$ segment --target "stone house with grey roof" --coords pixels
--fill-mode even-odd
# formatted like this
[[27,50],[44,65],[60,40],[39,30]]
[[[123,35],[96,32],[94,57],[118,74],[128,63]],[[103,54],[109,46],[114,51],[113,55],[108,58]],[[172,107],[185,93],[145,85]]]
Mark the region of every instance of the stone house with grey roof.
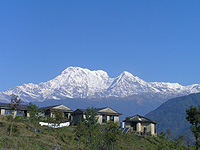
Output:
[[122,122],[125,122],[125,127],[128,128],[129,128],[134,132],[138,133],[142,135],[147,135],[156,136],[157,134],[156,130],[156,126],[157,122],[151,120],[145,117],[138,115],[136,115],[131,117],[125,118],[127,119]]
[[[109,121],[112,121],[116,123],[117,122],[119,122],[119,116],[123,114],[119,113],[116,111],[108,107],[103,107],[105,108],[97,108],[93,109],[97,112],[98,122],[100,124],[104,124]],[[85,116],[86,110],[87,109],[78,109],[74,111],[72,115],[73,115],[73,121],[75,125],[79,123],[77,122],[84,121],[82,120],[86,119],[86,114]]]
[[55,117],[54,112],[60,110],[63,112],[63,116],[67,118],[69,122],[71,119],[71,115],[73,111],[68,107],[62,104],[59,105],[55,105],[53,106],[43,107],[39,108],[39,113],[40,111],[39,115],[41,116],[48,117]]
[[29,117],[29,115],[27,111],[27,105],[20,105],[16,106],[15,110],[14,110],[12,105],[14,104],[8,103],[0,103],[0,115],[13,115],[14,113],[14,116],[25,116]]

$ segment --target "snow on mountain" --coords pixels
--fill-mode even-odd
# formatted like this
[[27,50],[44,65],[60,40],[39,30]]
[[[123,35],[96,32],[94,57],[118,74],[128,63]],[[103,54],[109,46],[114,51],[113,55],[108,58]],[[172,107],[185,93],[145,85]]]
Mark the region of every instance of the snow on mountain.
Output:
[[114,80],[107,90],[108,94],[108,96],[119,97],[123,97],[130,96],[136,94],[150,92],[156,92],[157,90],[149,85],[148,83],[141,79],[132,75],[131,73],[124,71],[121,75],[114,79]]
[[53,96],[58,98],[58,99],[66,97],[71,98],[84,98],[92,96],[100,93],[104,90],[108,88],[113,79],[110,79],[107,73],[103,71],[100,70],[96,71],[91,71],[87,69],[83,69],[79,67],[70,67],[66,69],[61,73],[62,74],[51,80],[43,84],[44,87],[47,83],[48,84],[48,88],[44,90],[43,89],[44,93],[48,89],[49,93],[46,93],[46,97],[49,99],[50,98],[54,98],[50,96]]
[[177,83],[152,82],[146,82],[138,77],[133,76],[131,73],[124,71],[122,74],[115,78],[110,78],[106,72],[101,70],[92,71],[78,67],[68,67],[59,75],[55,78],[49,81],[38,84],[28,83],[30,84],[24,84],[20,86],[15,87],[8,90],[0,93],[0,100],[5,101],[9,101],[10,95],[14,93],[19,96],[25,101],[42,101],[48,99],[55,99],[57,100],[67,98],[102,98],[117,97],[121,98],[139,94],[151,93],[152,94],[159,94],[165,97],[173,95],[174,96],[185,95],[187,94],[200,92],[200,85],[196,84],[187,86],[183,86]]

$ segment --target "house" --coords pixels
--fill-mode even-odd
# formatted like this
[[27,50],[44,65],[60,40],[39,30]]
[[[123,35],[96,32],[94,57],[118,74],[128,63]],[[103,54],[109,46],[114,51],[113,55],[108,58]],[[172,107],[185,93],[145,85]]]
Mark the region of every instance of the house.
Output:
[[17,116],[15,115],[20,116],[25,116],[29,117],[29,115],[27,111],[27,105],[19,105],[15,107],[15,111],[13,108],[13,104],[9,103],[0,103],[0,115],[12,115]]
[[[119,122],[119,116],[123,114],[121,114],[112,109],[108,107],[103,107],[105,108],[97,108],[93,109],[97,112],[98,122],[99,124],[103,124],[107,122],[108,121]],[[73,121],[75,125],[79,123],[77,122],[84,121],[82,120],[86,119],[86,117],[85,112],[86,114],[86,109],[78,109],[74,111],[72,115],[73,115]]]
[[60,105],[56,105],[52,106],[44,107],[39,108],[40,114],[41,116],[50,117],[55,117],[54,112],[60,110],[63,112],[64,117],[66,117],[70,122],[71,118],[71,114],[73,111],[68,107],[62,104]]
[[125,122],[125,127],[128,128],[129,128],[134,132],[138,133],[142,135],[148,135],[155,136],[157,135],[156,130],[156,124],[158,123],[149,119],[139,115],[134,115],[136,116],[133,116],[129,118],[128,118],[122,122]]

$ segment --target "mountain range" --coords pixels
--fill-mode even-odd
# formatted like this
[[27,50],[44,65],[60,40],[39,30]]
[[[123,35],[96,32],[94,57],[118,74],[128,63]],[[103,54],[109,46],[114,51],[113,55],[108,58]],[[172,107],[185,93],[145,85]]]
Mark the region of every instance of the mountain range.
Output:
[[101,70],[92,71],[78,67],[68,67],[59,75],[55,78],[49,81],[36,84],[30,83],[15,87],[2,92],[0,92],[0,100],[6,102],[10,101],[10,95],[14,93],[19,96],[22,100],[26,102],[41,101],[52,99],[59,100],[69,98],[99,99],[112,98],[118,98],[139,97],[136,99],[138,103],[142,103],[140,95],[147,95],[152,97],[156,96],[162,101],[170,98],[188,94],[200,92],[200,84],[195,84],[187,86],[183,86],[177,83],[153,82],[146,82],[138,77],[134,76],[130,72],[125,71],[116,78],[110,78],[106,72]]
[[190,109],[190,106],[195,106],[196,108],[199,104],[200,106],[200,93],[196,93],[185,96],[184,96],[173,98],[165,102],[157,108],[154,110],[148,113],[146,116],[147,117],[158,122],[157,126],[157,130],[159,134],[161,131],[166,132],[169,128],[171,131],[171,135],[168,135],[169,137],[174,138],[178,138],[179,135],[185,135],[189,141],[194,141],[194,137],[191,132],[190,129],[191,124],[186,120],[186,109]]
[[194,93],[200,92],[200,85],[196,84],[185,86],[183,86],[177,83],[153,82],[147,82],[137,77],[126,71],[125,71],[115,78],[110,78],[106,72],[101,70],[92,71],[78,67],[68,67],[59,75],[53,79],[49,81],[36,84],[30,83],[15,87],[2,92],[0,92],[0,102],[10,102],[11,94],[15,94],[19,96],[25,103],[34,102],[38,107],[44,106],[48,106],[52,105],[63,104],[69,107],[73,110],[80,108],[94,107],[98,108],[103,107],[110,107],[118,112],[123,114],[120,118],[121,121],[127,116],[132,116],[136,114],[144,115],[155,109],[169,99]]

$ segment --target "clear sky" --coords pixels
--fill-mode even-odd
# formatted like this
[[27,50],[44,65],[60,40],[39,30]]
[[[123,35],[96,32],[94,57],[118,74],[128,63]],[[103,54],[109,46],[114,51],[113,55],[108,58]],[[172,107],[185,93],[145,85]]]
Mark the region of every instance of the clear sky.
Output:
[[173,82],[177,82],[183,85],[200,84],[200,5],[200,1],[176,0],[95,0],[58,0],[22,0],[18,1],[14,0],[2,0],[0,3],[0,92],[24,83],[36,83],[45,82],[57,76],[66,68],[70,66],[76,66],[90,69],[91,70],[103,70],[107,72],[110,77],[116,77],[125,70],[140,78],[148,82],[154,81]]

